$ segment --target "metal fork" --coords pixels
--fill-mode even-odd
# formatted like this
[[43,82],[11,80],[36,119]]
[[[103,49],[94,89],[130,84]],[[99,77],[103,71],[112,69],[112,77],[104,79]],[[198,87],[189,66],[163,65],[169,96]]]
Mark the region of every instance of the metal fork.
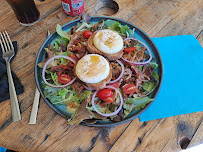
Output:
[[10,63],[11,58],[15,55],[14,48],[10,38],[7,32],[7,31],[0,33],[0,45],[2,49],[3,57],[5,59],[6,63],[8,79],[9,87],[10,101],[11,105],[11,109],[13,122],[15,122],[21,120],[21,118],[19,106],[16,93],[14,84],[13,79],[11,74]]

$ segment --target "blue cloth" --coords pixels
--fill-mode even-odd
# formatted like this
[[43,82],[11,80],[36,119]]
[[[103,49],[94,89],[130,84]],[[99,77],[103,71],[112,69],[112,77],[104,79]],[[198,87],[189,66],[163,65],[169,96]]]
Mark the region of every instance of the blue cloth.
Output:
[[7,149],[6,148],[0,147],[0,152],[6,152]]
[[178,36],[171,36],[159,38],[152,38],[154,42],[158,48],[162,57],[164,68],[164,73],[162,86],[158,96],[151,106],[139,117],[141,122],[146,121],[174,116],[184,114],[196,112],[203,111],[203,49],[196,38],[192,35],[182,35]]

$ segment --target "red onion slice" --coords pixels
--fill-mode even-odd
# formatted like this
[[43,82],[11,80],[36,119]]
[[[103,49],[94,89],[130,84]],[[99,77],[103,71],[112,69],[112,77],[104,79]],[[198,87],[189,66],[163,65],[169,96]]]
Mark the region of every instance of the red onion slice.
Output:
[[108,84],[111,84],[116,82],[121,79],[124,73],[124,66],[122,62],[118,60],[116,60],[121,66],[122,70],[121,68],[121,73],[118,78],[114,80],[109,82]]
[[42,77],[44,82],[48,85],[55,88],[63,88],[67,86],[72,84],[76,79],[77,78],[74,78],[68,83],[64,85],[59,86],[53,85],[47,82],[47,80],[45,78],[45,73],[47,65],[53,60],[57,58],[64,58],[69,60],[75,64],[77,62],[71,58],[67,56],[61,55],[57,55],[53,57],[48,60],[45,64],[42,71]]
[[95,106],[95,100],[94,102],[95,97],[99,90],[95,91],[92,97],[92,101],[91,99],[92,105],[95,111],[99,114],[103,116],[108,117],[118,114],[118,113],[121,109],[123,104],[123,99],[121,94],[119,90],[114,87],[110,86],[106,86],[105,88],[109,88],[114,90],[119,94],[120,98],[120,105],[118,109],[112,113],[108,114],[106,114],[99,112],[99,111]]
[[129,38],[124,39],[124,42],[127,40],[131,39],[136,41],[143,45],[148,51],[150,56],[150,57],[147,61],[143,62],[132,62],[128,60],[127,61],[126,59],[122,57],[120,58],[129,63],[130,63],[138,65],[144,65],[149,63],[152,59],[152,54],[150,50],[146,44],[139,40],[132,37],[127,37]]

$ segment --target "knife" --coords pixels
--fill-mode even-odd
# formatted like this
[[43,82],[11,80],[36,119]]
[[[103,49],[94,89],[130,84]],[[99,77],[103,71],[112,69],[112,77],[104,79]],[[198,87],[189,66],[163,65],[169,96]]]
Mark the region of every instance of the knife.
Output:
[[[29,124],[36,124],[37,115],[39,102],[40,98],[40,93],[37,87],[36,85],[36,87],[35,94],[33,104],[31,113],[30,117]],[[46,38],[50,35],[50,31],[48,29],[47,33]]]

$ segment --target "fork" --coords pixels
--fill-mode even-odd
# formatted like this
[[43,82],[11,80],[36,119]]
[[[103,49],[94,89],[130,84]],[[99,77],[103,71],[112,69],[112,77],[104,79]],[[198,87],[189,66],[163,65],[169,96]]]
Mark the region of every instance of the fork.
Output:
[[6,63],[8,79],[9,87],[10,100],[11,106],[12,118],[13,122],[15,122],[21,120],[21,118],[19,106],[16,93],[14,84],[13,79],[11,73],[10,62],[11,58],[15,55],[14,48],[10,38],[7,32],[7,31],[0,33],[1,38],[0,39],[0,45],[2,49],[3,58],[5,59]]

